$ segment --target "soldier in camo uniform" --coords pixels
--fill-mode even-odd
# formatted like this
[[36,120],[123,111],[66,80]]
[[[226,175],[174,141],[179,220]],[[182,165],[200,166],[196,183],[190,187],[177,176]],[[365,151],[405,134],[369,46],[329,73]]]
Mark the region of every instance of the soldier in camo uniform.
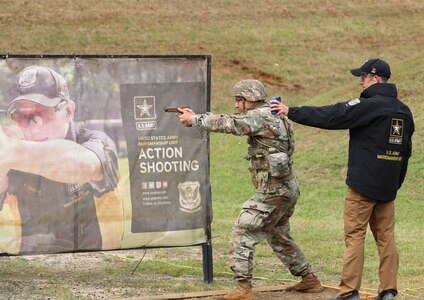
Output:
[[272,115],[269,104],[266,100],[267,95],[264,85],[258,80],[249,79],[238,82],[233,88],[235,101],[235,108],[240,112],[236,114],[195,114],[190,108],[179,108],[179,120],[185,127],[196,126],[209,131],[248,136],[249,149],[246,157],[251,163],[250,171],[253,183],[256,189],[256,193],[242,205],[240,214],[233,227],[231,234],[231,267],[237,281],[236,289],[220,299],[253,299],[252,285],[253,257],[255,246],[265,238],[277,256],[294,276],[302,276],[302,281],[286,289],[302,292],[321,292],[323,288],[307,259],[290,235],[290,228],[289,219],[292,215],[300,192],[294,172],[292,156],[294,149],[294,140],[293,131],[288,119],[284,116],[277,117]]

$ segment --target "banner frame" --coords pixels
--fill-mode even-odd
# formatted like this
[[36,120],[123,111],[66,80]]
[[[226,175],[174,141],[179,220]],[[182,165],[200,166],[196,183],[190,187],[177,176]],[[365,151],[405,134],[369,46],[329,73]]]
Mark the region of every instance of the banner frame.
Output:
[[[153,58],[185,59],[206,59],[207,66],[206,83],[206,110],[210,112],[211,92],[211,54],[204,54],[206,55],[198,54],[176,55],[151,55],[129,54],[59,54],[13,54],[7,53],[5,54],[0,54],[0,59],[18,58],[27,59],[38,59],[47,58],[45,59],[64,58],[75,59],[80,58],[84,59],[99,58],[122,59]],[[195,246],[202,246],[202,252],[203,278],[204,283],[211,284],[213,283],[213,258],[211,233],[212,213],[212,196],[211,189],[209,189],[210,204],[206,208],[206,215],[207,225],[205,229],[207,238],[207,242],[194,245],[161,247],[147,246],[133,248],[131,249],[166,248],[184,247]],[[210,140],[208,134],[207,144],[208,173],[210,173]],[[121,251],[129,250],[130,248],[118,249]],[[109,251],[117,251],[115,250],[106,250]],[[86,251],[78,251],[82,253]]]

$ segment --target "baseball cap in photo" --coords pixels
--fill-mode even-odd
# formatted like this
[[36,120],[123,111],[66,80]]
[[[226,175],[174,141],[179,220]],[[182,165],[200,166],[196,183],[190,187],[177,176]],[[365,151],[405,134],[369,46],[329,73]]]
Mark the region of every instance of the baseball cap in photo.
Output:
[[65,100],[69,101],[69,92],[66,81],[61,75],[49,68],[36,65],[32,65],[22,70],[18,75],[16,84],[18,93],[17,97],[11,101],[7,109],[6,114],[10,113],[19,101],[30,101],[49,107],[54,107],[62,101]]
[[361,76],[363,73],[372,74],[376,75],[381,77],[390,78],[391,74],[390,67],[388,63],[383,60],[379,59],[370,59],[365,62],[360,68],[352,69],[351,68],[351,73],[355,76]]

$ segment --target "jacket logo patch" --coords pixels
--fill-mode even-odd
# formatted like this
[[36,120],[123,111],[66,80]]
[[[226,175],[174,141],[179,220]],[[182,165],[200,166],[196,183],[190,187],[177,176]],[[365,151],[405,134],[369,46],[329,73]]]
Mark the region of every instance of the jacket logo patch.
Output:
[[360,103],[360,99],[358,98],[356,99],[351,100],[347,103],[349,106],[353,106]]
[[404,123],[403,125],[403,120],[401,119],[392,118],[391,123],[390,134],[389,139],[389,143],[392,144],[402,144],[403,133]]

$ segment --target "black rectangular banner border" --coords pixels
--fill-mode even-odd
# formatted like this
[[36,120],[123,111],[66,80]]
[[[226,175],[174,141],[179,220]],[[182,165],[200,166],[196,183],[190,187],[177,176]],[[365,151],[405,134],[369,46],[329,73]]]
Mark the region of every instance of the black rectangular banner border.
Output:
[[[23,59],[40,59],[44,58],[48,59],[61,58],[75,59],[79,58],[84,59],[102,58],[107,59],[129,59],[158,58],[181,59],[206,59],[207,65],[207,85],[206,98],[207,96],[206,110],[210,112],[211,106],[211,91],[212,57],[210,54],[174,54],[154,55],[150,54],[146,55],[140,54],[78,54],[74,53],[70,54],[22,54],[4,53],[0,55],[0,59],[8,59],[12,58]],[[207,206],[206,211],[206,218],[207,222],[206,233],[208,242],[205,244],[211,244],[211,225],[213,217],[212,213],[212,200],[211,189],[209,189],[210,193],[209,197],[210,201],[210,206]],[[207,150],[210,154],[210,141],[208,136],[207,145]],[[210,155],[208,155],[208,174],[210,174]],[[152,245],[152,248],[161,248],[161,246],[156,247]],[[145,248],[145,246],[140,248]]]

